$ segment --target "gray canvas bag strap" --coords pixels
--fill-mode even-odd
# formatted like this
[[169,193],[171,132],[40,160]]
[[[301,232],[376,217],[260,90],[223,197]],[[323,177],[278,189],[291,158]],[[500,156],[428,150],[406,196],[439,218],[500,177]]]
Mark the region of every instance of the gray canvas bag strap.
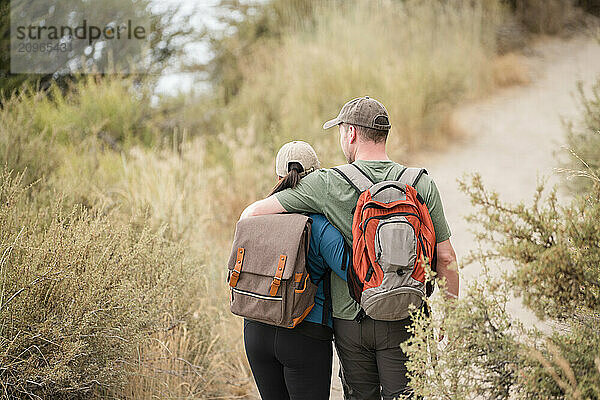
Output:
[[424,174],[428,174],[426,170],[422,168],[405,168],[400,174],[396,180],[404,184],[408,184],[414,188],[422,176]]
[[331,169],[335,171],[345,179],[359,194],[367,190],[375,184],[360,168],[353,164],[345,164]]

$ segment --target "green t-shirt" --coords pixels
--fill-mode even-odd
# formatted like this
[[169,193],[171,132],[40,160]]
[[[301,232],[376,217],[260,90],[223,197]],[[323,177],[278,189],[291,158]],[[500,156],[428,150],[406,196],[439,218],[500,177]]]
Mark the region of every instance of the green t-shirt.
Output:
[[[302,212],[323,214],[342,234],[348,243],[352,245],[352,212],[357,202],[359,194],[336,172],[331,169],[320,169],[305,176],[295,188],[282,191],[274,194],[287,212]],[[436,236],[436,242],[443,242],[450,238],[450,230],[444,215],[443,207],[439,192],[432,178],[424,174],[416,185],[416,190],[424,199],[431,216]],[[333,273],[331,279],[331,286],[333,313],[334,318],[353,320],[358,313],[360,306],[350,297],[346,282]],[[354,163],[375,182],[396,179],[405,167],[392,161],[372,161],[358,160]]]

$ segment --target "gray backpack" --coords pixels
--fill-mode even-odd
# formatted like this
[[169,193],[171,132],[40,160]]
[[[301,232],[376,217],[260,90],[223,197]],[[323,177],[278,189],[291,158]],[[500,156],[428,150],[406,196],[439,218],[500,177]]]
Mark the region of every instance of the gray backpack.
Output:
[[241,220],[237,223],[231,255],[228,264],[228,280],[230,288],[230,309],[233,314],[261,322],[282,327],[293,328],[307,316],[313,307],[317,286],[311,280],[306,266],[312,219],[302,214],[276,214],[252,217]]

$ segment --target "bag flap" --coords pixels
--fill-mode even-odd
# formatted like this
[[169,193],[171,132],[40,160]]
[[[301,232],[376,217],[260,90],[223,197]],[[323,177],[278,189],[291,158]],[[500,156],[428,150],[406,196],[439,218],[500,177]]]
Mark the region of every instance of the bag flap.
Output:
[[238,248],[244,248],[241,271],[258,275],[269,276],[275,276],[281,254],[287,257],[282,279],[286,280],[291,278],[298,255],[303,253],[307,255],[309,240],[311,219],[307,216],[300,214],[274,214],[246,218],[238,221],[228,265],[229,270],[233,270],[237,259]]

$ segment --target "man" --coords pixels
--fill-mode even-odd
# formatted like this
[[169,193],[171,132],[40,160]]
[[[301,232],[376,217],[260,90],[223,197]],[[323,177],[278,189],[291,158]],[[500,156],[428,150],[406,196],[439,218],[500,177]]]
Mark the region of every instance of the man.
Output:
[[[347,283],[332,273],[331,292],[333,308],[335,343],[341,365],[341,376],[346,399],[391,399],[412,394],[407,384],[406,367],[407,356],[399,345],[410,337],[408,329],[411,320],[393,321],[376,321],[364,315],[359,306],[350,296]],[[339,126],[340,144],[347,161],[356,165],[375,182],[396,179],[406,167],[389,160],[385,147],[388,134],[391,127],[387,110],[380,102],[367,96],[354,99],[345,104],[337,117],[325,123],[323,129]],[[285,190],[249,206],[242,214],[241,218],[257,215],[287,212],[307,212],[323,214],[343,235],[348,244],[352,245],[352,225],[353,211],[359,195],[338,173],[330,169],[321,169],[308,175],[293,189]],[[436,236],[438,278],[446,279],[446,296],[453,299],[458,296],[459,280],[456,268],[456,257],[450,241],[450,231],[444,215],[441,199],[434,181],[427,175],[423,175],[416,185],[417,192],[423,197],[432,219]]]

